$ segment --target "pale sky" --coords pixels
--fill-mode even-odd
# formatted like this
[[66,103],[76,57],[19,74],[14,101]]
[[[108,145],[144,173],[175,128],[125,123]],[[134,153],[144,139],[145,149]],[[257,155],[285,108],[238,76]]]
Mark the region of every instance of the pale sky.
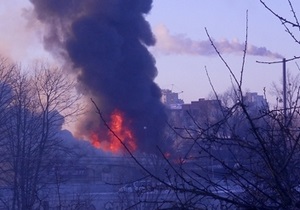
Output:
[[[261,48],[265,46],[268,56],[248,55],[244,77],[244,90],[254,91],[262,94],[264,86],[269,90],[272,82],[279,82],[282,72],[282,64],[269,65],[257,64],[256,60],[266,61],[279,60],[271,54],[280,54],[287,58],[298,56],[299,46],[291,39],[277,19],[260,4],[259,0],[154,0],[152,12],[146,17],[150,23],[157,38],[157,47],[150,49],[156,59],[159,74],[155,81],[164,89],[172,89],[176,92],[182,92],[180,96],[186,103],[207,97],[211,90],[205,71],[205,65],[217,91],[222,94],[230,85],[229,73],[216,55],[212,53],[204,28],[206,27],[218,46],[225,52],[224,56],[235,73],[239,74],[242,61],[242,55],[240,49],[245,39],[246,15],[248,9],[249,21],[248,36],[249,52],[253,54],[261,52]],[[50,55],[42,49],[42,27],[36,31],[38,22],[32,21],[28,22],[26,18],[30,13],[30,3],[26,0],[1,0],[0,9],[0,33],[0,53],[8,56],[13,60],[27,64],[36,59],[43,59],[52,60]],[[291,17],[287,1],[271,0],[265,0],[272,8],[283,16]],[[290,62],[287,67],[291,71],[296,74],[298,70],[295,62]],[[294,0],[294,6],[300,17],[300,1]]]
[[[198,42],[204,41],[208,39],[204,29],[206,27],[213,38],[217,41],[227,40],[232,41],[238,40],[241,44],[245,41],[246,10],[248,10],[248,26],[249,24],[248,44],[260,47],[265,47],[272,52],[280,54],[288,58],[299,55],[299,46],[289,36],[276,18],[266,10],[258,0],[171,0],[155,0],[153,9],[148,19],[151,23],[153,29],[161,25],[167,28],[172,35],[179,35],[185,38]],[[230,86],[230,79],[229,74],[225,67],[217,56],[213,55],[208,56],[189,53],[180,53],[169,54],[155,53],[159,74],[156,80],[162,88],[173,88],[176,92],[184,91],[180,96],[187,102],[197,100],[202,97],[207,97],[211,90],[204,67],[208,69],[209,74],[215,87],[220,93]],[[264,86],[268,90],[271,86],[272,82],[279,82],[282,76],[282,68],[281,64],[266,65],[256,63],[256,59],[265,61],[274,60],[274,58],[248,55],[244,77],[244,89],[261,93],[262,95]],[[242,61],[242,55],[236,53],[224,54],[224,56],[236,74],[239,74]],[[291,17],[289,10],[287,1],[280,1],[268,0],[269,5],[284,16]],[[294,73],[299,73],[295,62],[291,62],[286,67]],[[300,16],[300,1],[292,1],[294,2]]]

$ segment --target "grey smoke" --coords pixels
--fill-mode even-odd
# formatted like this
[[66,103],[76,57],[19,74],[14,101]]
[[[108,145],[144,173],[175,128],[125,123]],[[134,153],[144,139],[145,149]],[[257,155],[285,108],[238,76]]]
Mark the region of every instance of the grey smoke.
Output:
[[[172,35],[169,31],[164,25],[160,25],[155,28],[154,32],[157,39],[157,43],[154,49],[159,52],[166,54],[182,54],[199,55],[206,56],[217,55],[209,40],[201,41],[196,41],[189,38],[181,34],[179,35]],[[214,43],[220,53],[233,54],[239,54],[243,53],[244,47],[244,43],[241,43],[237,40],[230,41],[226,40],[222,40],[220,41],[214,40]],[[255,56],[262,56],[272,58],[283,58],[283,56],[277,53],[272,52],[265,47],[260,47],[248,44],[247,54]]]
[[[150,11],[153,0],[31,0],[34,6],[34,10],[38,19],[48,26],[48,32],[44,39],[45,48],[55,54],[62,56],[72,67],[74,73],[78,75],[78,79],[81,85],[82,92],[92,97],[104,114],[108,116],[116,109],[120,110],[125,114],[126,124],[132,128],[137,141],[137,145],[140,151],[154,152],[156,144],[165,149],[166,144],[163,138],[166,119],[165,109],[160,100],[161,94],[160,88],[154,82],[157,72],[154,59],[146,47],[153,45],[155,41],[149,25],[144,16]],[[97,132],[105,138],[105,132],[98,115],[93,112],[82,119],[78,127],[80,134],[88,136],[91,131]]]

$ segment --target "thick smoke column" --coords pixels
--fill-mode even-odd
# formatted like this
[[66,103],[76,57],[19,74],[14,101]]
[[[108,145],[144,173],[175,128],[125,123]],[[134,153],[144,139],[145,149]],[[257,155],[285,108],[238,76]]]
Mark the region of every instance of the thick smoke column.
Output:
[[[166,54],[180,54],[199,55],[206,56],[217,55],[209,40],[203,41],[196,41],[188,38],[183,35],[171,35],[168,30],[164,25],[159,25],[161,26],[156,27],[154,31],[157,39],[157,44],[154,48],[159,51]],[[240,43],[238,40],[228,41],[229,40],[217,41],[215,39],[214,43],[217,48],[221,53],[234,54],[242,53],[244,49],[244,43]],[[252,45],[248,45],[247,53],[250,55],[267,57],[274,58],[283,58],[283,56],[277,53],[272,52],[265,47],[259,47]]]
[[[155,41],[148,23],[143,16],[151,10],[152,0],[30,0],[34,5],[37,18],[48,25],[48,34],[45,38],[45,47],[49,50],[64,57],[73,66],[73,70],[78,76],[81,86],[80,90],[92,98],[107,117],[117,109],[124,113],[126,124],[132,129],[137,141],[137,148],[142,151],[152,151],[156,144],[163,147],[163,133],[166,117],[164,107],[160,101],[161,92],[159,88],[153,81],[157,74],[154,59],[145,47],[153,45]],[[82,118],[79,128],[82,135],[90,136],[90,132],[98,132],[98,136],[105,135],[98,116],[94,112]]]

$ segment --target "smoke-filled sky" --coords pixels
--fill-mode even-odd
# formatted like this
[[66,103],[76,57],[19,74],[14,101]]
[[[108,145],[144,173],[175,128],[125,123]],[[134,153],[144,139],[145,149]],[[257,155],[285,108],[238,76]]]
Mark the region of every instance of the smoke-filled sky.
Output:
[[[256,60],[270,61],[281,55],[288,58],[299,55],[299,48],[285,32],[279,21],[262,6],[258,0],[188,0],[154,0],[152,11],[145,17],[150,23],[157,40],[157,46],[150,48],[156,59],[156,65],[158,69],[158,75],[155,80],[161,88],[168,88],[178,92],[184,91],[179,96],[187,102],[203,97],[207,97],[211,89],[205,71],[206,66],[215,88],[220,92],[226,90],[230,85],[229,73],[213,51],[208,41],[204,28],[206,27],[208,31],[236,74],[239,74],[242,61],[242,51],[245,34],[246,10],[248,10],[249,18],[249,32],[248,36],[249,52],[244,79],[244,89],[261,93],[264,87],[270,88],[272,82],[280,80],[282,70],[280,64],[272,65],[256,64]],[[26,0],[11,0],[0,3],[0,33],[0,53],[14,60],[28,64],[31,60],[43,58],[52,61],[50,54],[44,51],[42,42],[43,28],[41,24],[30,16],[31,4]],[[283,16],[291,17],[287,1],[278,1],[266,0],[274,10],[279,12]],[[294,62],[290,62],[287,68],[296,73],[297,68]],[[300,1],[293,1],[296,9],[300,7]]]

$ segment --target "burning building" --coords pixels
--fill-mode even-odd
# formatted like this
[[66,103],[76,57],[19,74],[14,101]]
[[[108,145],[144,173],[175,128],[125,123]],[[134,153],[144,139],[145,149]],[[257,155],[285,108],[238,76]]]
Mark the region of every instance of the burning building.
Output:
[[47,32],[44,38],[44,45],[46,49],[64,59],[66,66],[71,66],[71,73],[77,75],[79,83],[78,91],[94,101],[103,115],[106,123],[111,127],[111,133],[101,122],[99,115],[95,114],[95,106],[88,100],[91,112],[87,113],[78,123],[77,130],[79,135],[88,138],[95,147],[113,152],[120,152],[122,148],[116,136],[120,137],[123,143],[132,151],[137,150],[144,152],[154,152],[157,145],[164,150],[168,144],[163,139],[166,116],[164,105],[160,102],[161,90],[154,82],[157,72],[154,59],[146,47],[153,45],[155,41],[149,25],[144,16],[151,10],[152,0],[70,0],[66,1],[56,0],[31,0],[34,6],[35,15],[47,28]]

